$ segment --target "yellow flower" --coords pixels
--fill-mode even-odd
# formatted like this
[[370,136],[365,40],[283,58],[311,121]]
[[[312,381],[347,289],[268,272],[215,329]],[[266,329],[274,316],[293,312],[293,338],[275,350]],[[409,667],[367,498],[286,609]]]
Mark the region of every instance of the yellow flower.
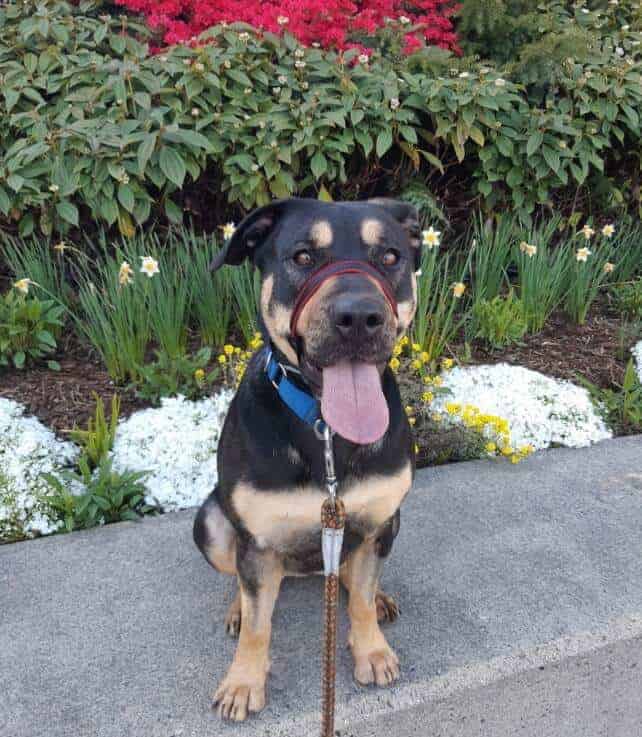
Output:
[[224,240],[229,240],[234,235],[236,228],[235,224],[233,222],[229,222],[224,225],[220,226],[222,230]]
[[238,356],[241,352],[241,348],[237,346],[235,347],[234,348],[234,354]]
[[409,416],[408,421],[411,426],[414,426],[416,422],[416,418],[414,417],[410,417]]
[[25,295],[29,294],[30,285],[34,283],[28,278],[23,278],[13,283],[13,287]]
[[509,445],[505,445],[505,446],[501,448],[501,451],[502,455],[506,456],[510,456],[514,453],[514,449]]
[[416,370],[422,369],[421,368],[421,361],[417,359],[415,359],[411,361],[411,367]]
[[429,361],[430,361],[430,355],[428,352],[425,351],[421,352],[420,357],[421,361],[425,363]]
[[409,343],[409,339],[408,336],[403,336],[399,342],[403,346],[407,345]]
[[415,352],[420,352],[421,350],[421,345],[417,343],[413,343],[412,346],[412,350]]
[[453,402],[449,402],[445,404],[445,408],[448,414],[453,415],[458,415],[461,411],[461,404]]
[[586,262],[589,256],[592,252],[588,248],[584,247],[577,250],[576,253],[576,260],[579,262]]
[[418,454],[419,452],[419,447],[416,443],[414,446],[414,450],[415,454]]
[[534,451],[534,447],[530,444],[526,444],[528,445],[521,446],[519,449],[519,453],[524,457],[531,455]]
[[423,392],[422,399],[422,400],[427,403],[431,403],[434,398],[434,394],[429,391]]
[[520,461],[520,456],[518,455],[513,454],[510,459],[512,464],[518,464]]
[[497,445],[493,442],[489,442],[485,444],[485,448],[488,453],[495,453],[497,449]]
[[224,364],[227,362],[227,358],[224,354],[220,354],[218,357],[218,361],[220,364]]
[[453,293],[455,298],[461,298],[466,290],[466,286],[463,282],[458,282],[452,285]]
[[414,411],[413,407],[411,405],[407,405],[405,408],[405,411],[407,415],[411,415]]
[[397,344],[394,348],[393,351],[393,355],[396,356],[397,356],[401,355],[402,351],[402,349],[401,345]]
[[430,250],[434,247],[440,245],[441,232],[435,230],[432,226],[427,230],[422,231],[422,243]]
[[604,273],[608,274],[613,272],[615,268],[614,264],[610,262],[606,262],[603,267],[603,269]]
[[226,344],[223,348],[223,353],[224,351],[225,355],[230,356],[234,353],[234,346],[230,344]]
[[610,238],[614,235],[615,229],[615,227],[611,224],[607,224],[605,225],[604,225],[601,232],[605,237]]
[[433,382],[433,377],[432,377],[428,375],[424,375],[422,380],[424,381],[422,382],[430,386]]
[[132,281],[134,272],[131,266],[127,261],[123,261],[119,269],[118,277],[118,281],[121,286],[127,285]]
[[528,256],[532,258],[537,252],[537,248],[536,246],[523,241],[520,244],[520,251]]
[[394,357],[390,360],[389,364],[390,368],[394,371],[395,371],[399,368],[400,364],[400,362],[398,358]]
[[437,376],[433,378],[433,383],[435,387],[441,387],[443,384],[443,379],[439,376]]
[[61,240],[61,241],[53,246],[53,250],[63,253],[66,250],[67,246],[64,240]]
[[442,415],[437,412],[435,412],[431,414],[431,418],[433,422],[438,423],[442,422]]
[[453,359],[449,358],[444,358],[441,363],[444,370],[449,370],[453,368],[454,363]]
[[205,377],[205,371],[201,368],[197,369],[196,369],[194,373],[194,377],[197,383],[202,383]]
[[152,278],[154,275],[159,273],[159,269],[158,262],[154,258],[147,256],[141,258],[141,265],[140,272],[145,274],[148,278]]
[[581,231],[587,241],[594,235],[595,231],[587,224],[585,224],[582,229]]

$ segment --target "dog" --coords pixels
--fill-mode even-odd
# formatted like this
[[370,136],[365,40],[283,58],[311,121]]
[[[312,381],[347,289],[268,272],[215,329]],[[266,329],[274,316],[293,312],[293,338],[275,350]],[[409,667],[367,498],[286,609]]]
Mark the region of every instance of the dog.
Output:
[[283,577],[322,573],[320,511],[326,494],[323,446],[313,425],[296,415],[278,389],[284,381],[317,406],[332,432],[339,495],[345,503],[347,518],[339,578],[349,594],[350,643],[357,683],[385,686],[400,678],[399,662],[378,624],[398,617],[397,603],[379,588],[380,573],[400,528],[400,507],[411,487],[415,471],[413,438],[389,361],[396,343],[409,327],[415,312],[421,242],[416,209],[406,203],[386,199],[332,203],[297,198],[277,201],[253,211],[241,223],[210,265],[213,270],[249,259],[261,274],[260,323],[266,346],[252,356],[227,414],[218,448],[218,484],[196,514],[193,539],[205,558],[217,571],[237,577],[239,588],[225,620],[227,632],[239,639],[233,662],[212,700],[222,718],[241,721],[265,707],[272,614]]

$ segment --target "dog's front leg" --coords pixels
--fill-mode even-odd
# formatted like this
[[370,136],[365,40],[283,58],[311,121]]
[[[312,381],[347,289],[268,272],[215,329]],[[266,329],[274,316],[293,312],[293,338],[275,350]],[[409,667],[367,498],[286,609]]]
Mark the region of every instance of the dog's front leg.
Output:
[[355,663],[355,680],[364,685],[375,683],[380,686],[388,685],[399,677],[399,660],[388,644],[379,626],[377,612],[377,596],[379,579],[383,563],[376,540],[365,540],[341,569],[341,581],[349,593],[348,611],[351,625],[349,640]]
[[246,719],[248,712],[260,712],[265,707],[265,686],[270,664],[269,653],[272,614],[283,576],[282,566],[277,556],[270,552],[260,552],[255,549],[245,551],[241,546],[237,552],[237,564],[241,602],[241,625],[238,646],[232,663],[226,676],[215,693],[213,700],[222,718],[240,721]]

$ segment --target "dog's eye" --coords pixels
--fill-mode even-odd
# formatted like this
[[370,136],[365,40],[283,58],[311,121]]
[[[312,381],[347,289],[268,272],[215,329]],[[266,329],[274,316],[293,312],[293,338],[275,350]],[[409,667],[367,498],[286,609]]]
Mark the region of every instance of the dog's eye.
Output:
[[389,249],[382,255],[382,264],[387,267],[395,266],[399,261],[399,252],[393,249]]
[[313,262],[313,258],[308,250],[303,249],[296,252],[293,257],[294,262],[298,265],[303,267],[310,266]]

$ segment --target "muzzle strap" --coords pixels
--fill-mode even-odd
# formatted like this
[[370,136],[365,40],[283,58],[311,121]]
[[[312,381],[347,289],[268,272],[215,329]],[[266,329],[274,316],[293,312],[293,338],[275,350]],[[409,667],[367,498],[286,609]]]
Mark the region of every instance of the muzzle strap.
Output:
[[366,262],[358,260],[342,260],[329,263],[311,274],[303,284],[297,296],[292,314],[290,325],[290,335],[295,337],[298,320],[304,308],[309,301],[327,280],[340,276],[352,274],[363,276],[375,281],[387,300],[395,316],[397,316],[397,304],[389,282],[381,272]]

